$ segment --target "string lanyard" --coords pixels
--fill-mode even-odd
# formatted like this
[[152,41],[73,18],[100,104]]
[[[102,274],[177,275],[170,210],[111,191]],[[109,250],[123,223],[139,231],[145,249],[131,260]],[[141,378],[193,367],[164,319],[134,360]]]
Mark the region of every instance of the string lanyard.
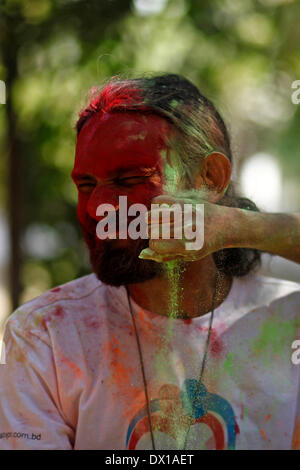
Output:
[[[220,274],[218,270],[216,270],[216,278],[214,291],[213,296],[212,304],[212,308],[210,316],[209,325],[205,348],[201,366],[195,394],[192,407],[192,412],[189,416],[188,428],[185,436],[184,445],[181,450],[185,450],[188,442],[188,437],[196,407],[198,394],[201,386],[204,374],[211,335],[214,313],[215,306]],[[130,298],[128,286],[125,286],[126,290],[129,308],[135,333],[138,351],[141,370],[142,374],[146,404],[148,419],[149,423],[152,446],[152,450],[156,450],[153,429],[151,417],[150,406],[150,402],[148,392],[148,388],[146,376],[142,351],[134,313],[133,312],[132,304]]]

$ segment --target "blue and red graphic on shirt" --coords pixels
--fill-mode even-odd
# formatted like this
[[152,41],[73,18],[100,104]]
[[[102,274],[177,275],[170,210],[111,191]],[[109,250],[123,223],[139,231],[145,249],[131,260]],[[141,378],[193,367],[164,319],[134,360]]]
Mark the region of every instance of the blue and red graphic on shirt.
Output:
[[[158,394],[158,398],[150,402],[151,423],[154,432],[157,431],[164,433],[176,440],[180,434],[184,433],[189,427],[200,423],[209,427],[214,443],[215,450],[235,449],[236,434],[240,431],[236,423],[233,410],[229,402],[217,394],[209,393],[204,384],[201,384],[197,394],[197,380],[193,379],[189,379],[185,381],[181,391],[177,386],[170,384],[166,384],[161,387]],[[133,418],[128,429],[126,441],[126,447],[130,450],[136,449],[138,443],[143,436],[150,432],[149,420],[146,405]],[[203,447],[203,443],[199,441],[199,449]]]

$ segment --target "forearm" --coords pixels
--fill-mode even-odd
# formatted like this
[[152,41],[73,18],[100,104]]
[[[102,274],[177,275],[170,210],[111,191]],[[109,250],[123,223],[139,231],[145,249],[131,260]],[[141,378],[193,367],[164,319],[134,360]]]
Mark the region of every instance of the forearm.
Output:
[[284,214],[262,213],[238,209],[233,209],[232,228],[232,233],[230,236],[229,245],[232,247],[245,247],[257,249],[266,252],[283,257],[295,262],[300,263],[300,214]]

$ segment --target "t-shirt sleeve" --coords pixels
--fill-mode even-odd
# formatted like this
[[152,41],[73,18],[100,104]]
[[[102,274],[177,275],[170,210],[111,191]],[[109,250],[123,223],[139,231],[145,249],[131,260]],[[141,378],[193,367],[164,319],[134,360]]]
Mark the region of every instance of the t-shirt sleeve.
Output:
[[5,349],[0,366],[0,450],[21,450],[32,449],[49,450],[53,449],[62,450],[71,450],[73,447],[75,432],[71,425],[67,423],[60,402],[59,390],[56,377],[55,364],[50,343],[37,335],[29,329],[23,328],[16,319],[18,314],[14,314],[7,323],[3,340],[3,345]]
[[[299,378],[298,393],[296,407],[295,419],[293,435],[292,448],[294,450],[300,450],[300,375],[299,373]],[[300,365],[297,365],[297,367],[300,367]]]

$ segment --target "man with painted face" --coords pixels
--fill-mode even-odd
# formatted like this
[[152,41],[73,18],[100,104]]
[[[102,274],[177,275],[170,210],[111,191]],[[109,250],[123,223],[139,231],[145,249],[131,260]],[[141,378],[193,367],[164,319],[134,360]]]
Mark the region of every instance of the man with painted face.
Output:
[[[5,332],[6,364],[0,367],[0,449],[289,449],[300,447],[299,361],[300,284],[256,275],[254,271],[260,260],[260,252],[265,251],[299,262],[299,215],[260,213],[252,201],[237,196],[230,178],[232,158],[228,134],[222,119],[210,101],[203,96],[191,82],[177,75],[164,75],[131,80],[114,79],[97,91],[78,119],[76,154],[72,177],[78,189],[78,219],[88,246],[94,273],[53,289],[21,307],[9,319]],[[162,215],[174,204],[183,209],[189,203],[191,220],[181,219],[184,229],[190,224],[195,234],[204,229],[204,243],[199,247],[187,250],[185,231],[177,238],[175,214],[167,223]],[[148,237],[130,237],[130,226],[135,214],[130,209],[136,204],[148,211],[142,215],[148,224]],[[204,227],[196,223],[198,203],[204,207]],[[99,238],[97,227],[107,218],[107,236]],[[161,204],[161,218],[153,220],[153,204]],[[170,237],[161,237],[166,222],[170,229]],[[125,199],[128,209],[125,219],[120,207]],[[109,220],[117,221],[114,230],[110,230]]]

